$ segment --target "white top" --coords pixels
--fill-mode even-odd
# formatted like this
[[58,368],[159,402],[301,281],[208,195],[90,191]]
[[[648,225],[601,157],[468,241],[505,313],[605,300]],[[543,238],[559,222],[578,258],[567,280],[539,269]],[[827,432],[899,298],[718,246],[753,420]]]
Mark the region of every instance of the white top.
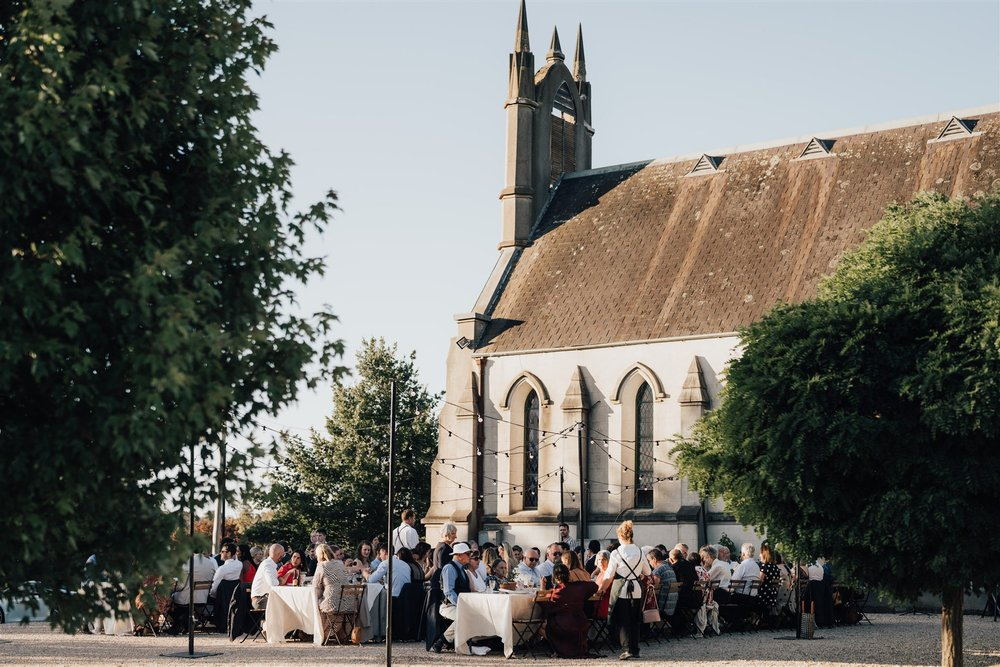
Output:
[[722,589],[728,589],[731,578],[731,572],[727,564],[720,560],[716,559],[708,571],[708,576],[711,581],[719,581],[719,587]]
[[817,564],[812,565],[808,566],[808,573],[810,581],[822,581],[824,577],[824,571],[823,567]]
[[[194,582],[196,583],[212,581],[218,566],[215,559],[201,554],[196,554],[194,560]],[[190,590],[188,586],[188,570],[189,562],[186,561],[180,581],[184,582],[183,587],[172,595],[173,601],[180,605],[188,605],[190,600]],[[202,589],[196,592],[194,604],[206,604],[209,594],[207,590]]]
[[536,569],[531,568],[523,561],[517,565],[517,572],[516,579],[526,586],[540,586],[541,579]]
[[[651,575],[651,569],[647,559],[643,557],[640,547],[633,544],[623,544],[612,552],[608,567],[608,572],[626,579],[634,580],[638,577]],[[618,597],[630,597],[634,599],[642,598],[641,586],[633,586],[629,595],[624,584]]]
[[[732,576],[732,580],[745,581],[749,582],[760,578],[760,568],[756,561],[752,558],[747,558],[739,563]],[[756,595],[756,591],[752,591],[750,595]]]
[[258,597],[268,594],[272,588],[279,586],[277,574],[277,566],[272,558],[266,557],[259,565],[252,583],[251,592],[251,597]]
[[210,591],[210,596],[215,596],[218,588],[221,581],[236,581],[240,579],[242,574],[242,562],[238,559],[234,557],[224,561],[222,565],[218,567],[213,577],[212,584]]
[[404,521],[400,526],[393,530],[392,539],[394,553],[404,546],[411,550],[415,548],[419,542],[419,537],[416,530]]

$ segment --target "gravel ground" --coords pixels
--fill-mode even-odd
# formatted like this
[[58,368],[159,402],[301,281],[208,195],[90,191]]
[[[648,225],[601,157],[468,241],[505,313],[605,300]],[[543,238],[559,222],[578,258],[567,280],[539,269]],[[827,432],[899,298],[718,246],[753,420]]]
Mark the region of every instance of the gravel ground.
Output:
[[[817,639],[810,641],[789,641],[781,639],[795,634],[789,630],[726,635],[705,639],[684,639],[642,647],[641,663],[675,667],[717,665],[762,666],[825,665],[938,665],[940,658],[940,620],[933,616],[901,616],[893,614],[871,614],[873,625],[817,630]],[[188,650],[186,637],[72,636],[50,630],[42,623],[28,625],[0,624],[0,664],[35,665],[177,665],[181,661],[160,654]],[[193,662],[200,666],[255,664],[385,664],[384,646],[319,647],[294,641],[271,646],[261,642],[232,644],[222,635],[196,634],[195,650],[222,654]],[[971,666],[1000,665],[1000,623],[974,616],[965,616],[965,664]],[[393,665],[484,665],[505,663],[502,656],[473,657],[446,653],[439,656],[425,652],[422,644],[400,643],[393,645]],[[614,655],[602,660],[565,661],[560,664],[620,665]],[[541,659],[529,664],[560,663]]]

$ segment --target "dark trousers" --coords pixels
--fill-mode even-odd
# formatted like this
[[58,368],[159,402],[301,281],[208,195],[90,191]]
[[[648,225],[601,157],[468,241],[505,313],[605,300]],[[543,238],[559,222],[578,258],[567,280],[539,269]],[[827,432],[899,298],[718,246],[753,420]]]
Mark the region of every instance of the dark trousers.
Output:
[[621,647],[627,647],[628,652],[635,656],[639,656],[639,646],[643,599],[635,599],[619,598],[613,608],[610,617],[611,637],[617,640]]

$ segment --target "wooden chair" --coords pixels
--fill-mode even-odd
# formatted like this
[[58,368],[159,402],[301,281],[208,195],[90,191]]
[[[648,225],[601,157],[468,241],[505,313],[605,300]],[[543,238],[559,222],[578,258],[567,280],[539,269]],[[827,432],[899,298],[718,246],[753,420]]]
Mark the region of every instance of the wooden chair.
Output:
[[515,634],[514,643],[514,653],[521,647],[531,654],[535,658],[540,638],[539,634],[544,623],[544,615],[541,611],[539,605],[547,603],[551,600],[551,591],[538,590],[535,594],[528,616],[524,618],[516,618],[512,619],[513,630]]
[[345,611],[327,612],[321,612],[324,636],[323,643],[324,647],[332,640],[338,645],[345,645],[345,641],[340,638],[342,633],[350,643],[353,629],[358,626],[361,602],[366,588],[364,584],[346,584],[341,586],[341,601],[339,607]]

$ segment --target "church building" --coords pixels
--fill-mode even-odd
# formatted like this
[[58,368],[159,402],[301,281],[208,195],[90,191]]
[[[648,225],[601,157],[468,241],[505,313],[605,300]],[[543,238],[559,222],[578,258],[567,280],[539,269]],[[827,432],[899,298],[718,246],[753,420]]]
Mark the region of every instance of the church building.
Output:
[[735,521],[718,502],[698,496],[677,472],[672,453],[674,438],[689,431],[702,414],[718,406],[727,363],[741,352],[738,329],[758,319],[777,303],[811,299],[821,278],[833,272],[841,255],[858,245],[891,202],[908,202],[917,191],[934,190],[950,196],[968,196],[1000,188],[1000,108],[989,107],[725,150],[598,168],[592,166],[591,84],[587,79],[582,30],[577,33],[573,61],[568,64],[556,32],[538,70],[530,47],[525,5],[522,0],[509,65],[505,184],[500,193],[502,220],[498,259],[471,311],[459,315],[448,359],[446,397],[440,416],[439,451],[433,466],[431,506],[423,522],[433,543],[443,521],[457,523],[460,536],[543,547],[556,539],[558,523],[566,521],[574,538],[609,540],[621,519],[634,520],[637,544],[716,543],[724,532],[737,543],[759,537]]

